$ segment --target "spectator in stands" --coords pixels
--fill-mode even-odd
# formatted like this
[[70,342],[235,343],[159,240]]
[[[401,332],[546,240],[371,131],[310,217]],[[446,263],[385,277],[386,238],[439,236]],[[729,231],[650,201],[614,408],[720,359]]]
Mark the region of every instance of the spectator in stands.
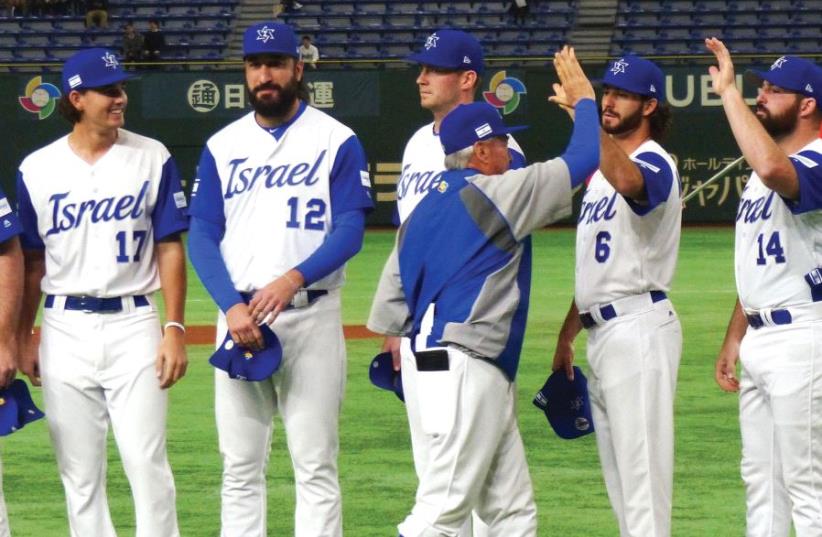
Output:
[[122,51],[121,53],[124,61],[138,61],[142,59],[143,49],[143,36],[136,31],[132,22],[128,21],[124,27],[124,32],[122,40]]
[[108,0],[86,0],[86,7],[85,24],[86,28],[90,28],[94,26],[101,28],[108,28]]
[[302,38],[302,43],[298,51],[300,56],[300,60],[304,62],[304,64],[316,69],[317,67],[316,63],[319,58],[319,52],[317,47],[312,44],[311,37],[305,34]]
[[160,28],[159,21],[156,19],[149,19],[149,30],[144,36],[144,46],[145,58],[150,61],[159,61],[163,55],[166,45],[164,35]]
[[513,16],[515,23],[520,24],[524,24],[526,19],[530,12],[530,8],[527,0],[513,0],[510,6],[508,12]]

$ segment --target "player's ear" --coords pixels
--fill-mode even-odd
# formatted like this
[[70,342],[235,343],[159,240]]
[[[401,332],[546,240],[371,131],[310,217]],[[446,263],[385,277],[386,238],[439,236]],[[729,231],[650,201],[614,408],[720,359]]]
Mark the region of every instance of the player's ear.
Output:
[[76,108],[81,109],[80,104],[82,93],[76,90],[71,90],[67,96],[70,103]]
[[659,103],[656,98],[649,98],[644,100],[643,105],[643,116],[647,117],[653,114],[653,113],[657,108]]
[[470,70],[461,71],[460,82],[461,87],[466,90],[470,91],[474,90],[477,83],[477,72]]
[[294,74],[296,80],[300,82],[303,78],[304,68],[304,61],[295,59]]
[[801,97],[800,107],[799,109],[800,117],[812,117],[815,115],[819,115],[819,104],[817,99],[813,97]]

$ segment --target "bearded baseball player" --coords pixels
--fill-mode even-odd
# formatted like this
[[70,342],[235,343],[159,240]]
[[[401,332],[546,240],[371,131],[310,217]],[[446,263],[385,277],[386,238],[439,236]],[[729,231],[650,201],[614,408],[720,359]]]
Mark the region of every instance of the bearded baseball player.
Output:
[[[570,49],[565,49],[555,57],[566,103],[576,107],[576,124],[567,150],[561,157],[509,172],[508,134],[517,128],[505,128],[496,110],[485,102],[460,105],[443,119],[440,132],[447,171],[441,176],[438,188],[423,198],[399,230],[396,246],[384,268],[367,326],[377,333],[411,338],[411,354],[402,356],[403,388],[409,415],[419,417],[420,429],[410,428],[414,444],[427,443],[428,460],[421,470],[415,506],[398,528],[403,537],[454,537],[473,508],[488,526],[490,536],[536,537],[536,514],[531,483],[515,415],[515,380],[525,323],[517,313],[524,285],[520,266],[525,260],[524,239],[536,229],[569,214],[572,188],[593,172],[598,161],[598,144],[589,143],[598,126],[593,90]],[[434,311],[431,323],[424,321],[428,311]]]
[[[4,192],[0,188],[0,388],[7,388],[16,377],[17,363],[16,327],[20,309],[23,285],[23,257],[18,236],[22,230],[18,220]],[[10,537],[9,524],[2,486],[2,466],[0,466],[0,537]]]
[[[63,68],[61,112],[73,125],[71,133],[27,156],[20,166],[17,179],[19,214],[23,229],[22,241],[26,259],[25,286],[19,335],[22,349],[20,368],[36,386],[42,384],[49,429],[66,495],[71,536],[115,537],[106,496],[106,436],[110,421],[133,495],[137,537],[179,536],[175,505],[175,489],[165,447],[168,388],[184,375],[187,363],[183,319],[186,284],[184,249],[178,234],[187,229],[186,202],[174,161],[163,144],[123,129],[128,98],[123,85],[127,76],[112,51],[97,48],[80,51],[67,60]],[[42,293],[46,293],[39,350],[33,343],[31,332]],[[162,332],[153,293],[162,287],[167,320]]]
[[[400,222],[406,220],[414,208],[427,193],[437,188],[445,168],[444,163],[445,156],[440,139],[439,130],[442,119],[458,105],[472,103],[485,67],[481,44],[467,32],[450,29],[441,29],[428,36],[421,50],[406,60],[420,65],[420,73],[416,81],[419,90],[421,106],[432,113],[434,121],[418,129],[408,142],[403,153],[402,172],[397,185],[397,209]],[[388,336],[383,347],[384,351],[391,351],[395,359],[395,367],[399,370],[401,363],[400,353],[410,354],[410,340]],[[411,435],[415,440],[412,444],[416,474],[420,476],[428,459],[428,451],[422,435]],[[487,531],[479,518],[475,515],[467,519],[460,535],[466,537],[486,535]],[[519,146],[509,134],[509,154],[511,158],[511,170],[525,166],[525,159]],[[530,237],[526,241],[526,261],[520,266],[530,279]],[[520,315],[527,315],[529,292],[524,292],[524,299],[520,303]],[[419,418],[415,413],[409,413],[410,428],[419,430]]]
[[[822,536],[822,444],[822,261],[822,141],[818,137],[822,115],[818,96],[822,91],[822,69],[807,59],[783,55],[766,71],[748,71],[747,79],[760,84],[754,113],[749,109],[736,85],[732,58],[722,42],[712,37],[705,42],[719,64],[709,69],[714,91],[720,96],[733,136],[753,172],[742,194],[736,217],[735,270],[738,297],[716,365],[716,381],[723,390],[739,393],[742,457],[741,472],[747,491],[747,537],[788,537],[792,523],[796,537]],[[736,377],[737,361],[741,362],[741,379]]]
[[267,535],[265,474],[275,412],[282,416],[295,474],[297,493],[295,536],[342,536],[341,501],[337,469],[339,413],[345,384],[346,358],[340,307],[344,263],[361,248],[366,211],[372,209],[365,153],[352,130],[307,103],[297,39],[290,25],[270,22],[251,25],[244,34],[245,83],[254,110],[210,137],[203,151],[192,196],[190,244],[193,265],[219,308],[217,342],[222,342],[227,330],[238,345],[255,349],[264,345],[258,325],[266,322],[282,343],[283,356],[280,368],[272,377],[258,383],[232,379],[220,370],[215,371],[216,412],[220,449],[224,464],[222,498],[222,536],[262,537]]
[[559,334],[552,370],[563,369],[573,379],[574,339],[583,328],[587,329],[587,357],[591,371],[588,383],[597,443],[607,491],[623,537],[663,537],[670,536],[674,453],[673,405],[682,341],[680,322],[667,296],[676,265],[680,234],[681,211],[679,178],[674,160],[659,144],[670,125],[670,113],[665,103],[665,80],[662,71],[650,61],[629,54],[609,64],[604,76],[601,102],[600,167],[587,183],[577,224],[575,296]]

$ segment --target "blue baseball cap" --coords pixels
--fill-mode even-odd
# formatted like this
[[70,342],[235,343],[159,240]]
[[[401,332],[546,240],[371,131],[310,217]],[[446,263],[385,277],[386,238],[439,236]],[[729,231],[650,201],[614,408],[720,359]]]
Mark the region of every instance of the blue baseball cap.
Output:
[[388,352],[384,352],[377,355],[372,361],[369,368],[369,377],[371,382],[379,388],[393,392],[400,400],[404,402],[404,394],[401,373],[393,369],[392,353]]
[[822,69],[813,62],[807,59],[793,56],[782,56],[772,63],[768,71],[750,70],[745,71],[745,79],[758,85],[764,80],[781,88],[799,93],[808,97],[813,97],[819,100],[822,95]]
[[533,404],[544,412],[550,424],[558,436],[565,439],[573,439],[594,432],[594,425],[592,417],[586,378],[578,367],[574,366],[574,381],[569,381],[564,369],[557,370],[548,378],[544,386],[535,396]]
[[226,371],[231,378],[240,380],[253,381],[262,381],[272,376],[280,367],[282,360],[282,348],[278,338],[267,325],[260,325],[260,329],[264,339],[265,345],[262,350],[257,351],[241,347],[232,340],[230,333],[228,333],[219,348],[214,352],[209,361],[214,367]]
[[103,48],[92,48],[79,51],[65,61],[62,72],[62,87],[65,95],[74,90],[102,87],[127,80],[134,77],[124,71],[117,56],[110,50]]
[[440,29],[427,37],[422,50],[407,57],[406,61],[440,68],[458,70],[472,70],[481,75],[484,71],[484,63],[482,47],[475,37],[463,31],[451,29]]
[[462,104],[453,109],[442,121],[440,127],[440,140],[446,156],[455,152],[471,146],[475,143],[492,137],[504,135],[524,129],[528,126],[520,126],[506,127],[496,108],[485,102],[476,102],[468,104]]
[[266,54],[281,55],[299,58],[299,44],[293,28],[288,24],[273,22],[264,22],[251,25],[245,31],[243,41],[243,57],[258,54]]
[[626,55],[609,63],[601,83],[636,94],[655,98],[661,102],[665,102],[665,76],[659,67],[651,61],[634,55]]
[[44,413],[36,407],[32,399],[26,382],[21,379],[15,379],[8,388],[0,390],[0,436],[8,435],[24,427],[26,424],[44,417]]

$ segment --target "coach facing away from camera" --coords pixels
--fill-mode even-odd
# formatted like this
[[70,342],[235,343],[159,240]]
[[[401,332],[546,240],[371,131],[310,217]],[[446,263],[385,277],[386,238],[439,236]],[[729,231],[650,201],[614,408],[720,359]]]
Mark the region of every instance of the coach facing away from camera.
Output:
[[679,244],[681,217],[680,184],[674,160],[659,144],[668,129],[671,117],[664,100],[665,80],[662,71],[651,61],[629,54],[610,63],[603,79],[601,131],[596,136],[601,146],[601,165],[586,186],[577,226],[575,296],[559,334],[552,369],[564,369],[573,378],[574,338],[584,328],[588,329],[587,356],[590,367],[589,388],[598,449],[609,499],[617,518],[621,537],[665,537],[670,536],[674,455],[674,430],[673,411],[677,373],[683,345],[680,322],[667,296],[675,270]]
[[[738,297],[716,365],[716,380],[724,391],[739,391],[740,425],[742,440],[742,475],[747,491],[747,537],[788,537],[792,519],[796,537],[822,536],[822,321],[822,141],[818,136],[822,115],[819,98],[822,93],[822,70],[810,60],[785,55],[775,61],[767,71],[748,71],[747,78],[760,84],[754,113],[749,109],[735,83],[734,68],[730,54],[722,42],[712,37],[705,42],[719,64],[709,68],[714,91],[719,94],[736,142],[753,171],[741,197],[736,219],[735,270]],[[736,361],[742,361],[741,379],[736,378]]]
[[[561,157],[509,172],[508,133],[516,128],[505,128],[496,109],[482,102],[458,106],[442,121],[440,133],[448,168],[436,189],[423,198],[399,230],[397,242],[383,271],[368,323],[371,330],[382,334],[411,337],[413,357],[402,365],[403,385],[408,414],[418,414],[421,428],[411,433],[425,436],[429,458],[420,477],[414,508],[398,528],[403,537],[455,536],[473,508],[489,527],[489,534],[516,537],[536,537],[536,514],[531,483],[515,414],[515,380],[525,325],[515,314],[520,300],[519,267],[523,260],[523,239],[532,231],[570,214],[571,190],[593,172],[598,164],[597,115],[593,90],[569,48],[555,55],[565,102],[576,107],[576,122],[569,146]],[[433,305],[433,323],[422,323],[424,314]]]
[[342,514],[337,465],[339,415],[345,382],[346,358],[342,329],[340,297],[345,262],[361,249],[366,211],[372,208],[366,158],[360,143],[351,129],[307,104],[302,62],[298,58],[298,43],[291,26],[271,22],[251,25],[244,34],[244,70],[248,95],[254,110],[210,137],[203,152],[192,196],[191,262],[219,308],[217,341],[221,343],[227,331],[239,346],[257,349],[264,345],[259,325],[266,323],[282,343],[282,364],[274,376],[258,382],[236,381],[217,369],[215,381],[216,412],[220,449],[224,463],[222,498],[222,537],[262,537],[266,535],[266,491],[265,474],[275,411],[282,416],[294,470],[297,491],[295,536],[341,536]]

